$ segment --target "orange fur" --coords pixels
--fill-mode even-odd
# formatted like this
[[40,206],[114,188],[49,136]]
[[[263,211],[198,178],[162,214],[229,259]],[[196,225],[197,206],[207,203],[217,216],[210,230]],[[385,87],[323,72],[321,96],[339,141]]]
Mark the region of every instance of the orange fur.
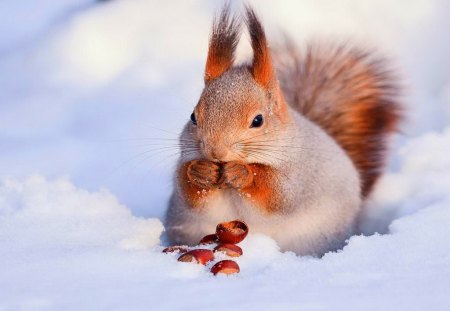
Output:
[[246,10],[247,14],[247,18],[246,20],[251,40],[251,44],[253,51],[253,62],[250,68],[253,78],[261,85],[267,89],[274,76],[270,52],[267,42],[264,30],[255,13],[252,8],[248,7]]
[[241,194],[249,199],[264,212],[271,214],[282,209],[282,198],[280,195],[281,192],[276,179],[276,172],[269,166],[261,164],[250,164],[249,166],[253,177],[252,182],[241,189]]
[[[215,163],[205,160],[201,161],[197,160],[192,160],[192,161],[182,164],[178,172],[178,183],[181,187],[181,190],[187,202],[194,207],[200,207],[207,197],[215,192],[217,187],[216,187],[219,176],[218,168]],[[208,166],[212,167],[208,171]],[[196,170],[198,173],[194,174]]]
[[237,46],[240,33],[240,22],[236,17],[230,18],[230,9],[229,4],[226,4],[222,10],[219,19],[214,19],[212,31],[209,43],[209,47],[205,70],[205,82],[207,83],[215,79],[221,75],[232,66],[234,59],[234,53]]
[[253,174],[251,169],[249,165],[242,163],[233,161],[231,162],[223,163],[221,167],[221,176],[218,182],[221,188],[231,188],[240,189],[247,186],[253,182]]
[[[271,213],[281,209],[280,191],[276,185],[275,172],[269,166],[261,164],[248,164],[236,162],[230,162],[219,164],[205,160],[193,160],[182,165],[178,175],[179,181],[185,198],[190,205],[194,207],[200,207],[209,196],[220,189],[235,189],[243,196],[250,200],[264,212]],[[198,170],[201,174],[195,175],[192,171],[198,169],[194,166],[199,166],[199,162],[201,166]],[[208,170],[208,166],[212,166],[211,170]],[[198,180],[199,177],[204,180]],[[221,168],[217,169],[218,165]]]
[[274,56],[278,66],[278,75],[282,89],[288,103],[305,116],[320,126],[341,145],[353,161],[359,172],[362,182],[362,194],[365,198],[370,192],[383,169],[388,145],[387,139],[390,133],[396,131],[401,117],[401,108],[396,98],[400,88],[395,84],[392,74],[380,60],[373,58],[371,53],[341,44],[333,46],[310,45],[304,53],[298,50],[290,41]]

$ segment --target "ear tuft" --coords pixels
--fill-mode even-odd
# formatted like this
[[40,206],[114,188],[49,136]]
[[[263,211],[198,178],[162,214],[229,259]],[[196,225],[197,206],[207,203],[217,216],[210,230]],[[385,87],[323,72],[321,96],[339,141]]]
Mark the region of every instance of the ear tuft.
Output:
[[250,70],[254,79],[261,85],[266,88],[268,87],[273,77],[273,71],[270,50],[268,46],[264,30],[262,25],[252,8],[246,5],[246,22],[248,29],[251,41],[251,45],[253,50],[253,62]]
[[230,17],[230,3],[226,3],[223,7],[219,18],[215,17],[213,23],[212,32],[210,37],[208,54],[206,63],[205,74],[205,84],[215,79],[221,75],[233,65],[234,59],[234,55],[240,35],[241,23],[240,19],[236,16]]

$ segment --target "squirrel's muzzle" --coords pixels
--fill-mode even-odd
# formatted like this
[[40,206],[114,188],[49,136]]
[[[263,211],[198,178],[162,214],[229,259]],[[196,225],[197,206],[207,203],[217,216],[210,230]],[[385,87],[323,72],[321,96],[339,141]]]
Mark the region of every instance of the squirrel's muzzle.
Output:
[[217,161],[224,162],[229,161],[229,148],[223,144],[217,142],[207,143],[202,143],[204,156],[208,159],[212,161]]

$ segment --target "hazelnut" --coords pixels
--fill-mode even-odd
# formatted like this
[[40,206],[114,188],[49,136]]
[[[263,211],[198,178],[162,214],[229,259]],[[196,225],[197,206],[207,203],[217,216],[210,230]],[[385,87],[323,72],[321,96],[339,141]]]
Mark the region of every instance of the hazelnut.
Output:
[[198,263],[204,265],[210,261],[214,259],[214,255],[212,251],[207,249],[195,249],[181,255],[178,259],[178,261],[185,262],[193,262]]
[[217,246],[214,248],[214,252],[224,252],[227,256],[234,257],[238,257],[242,255],[243,253],[242,249],[238,246],[233,244],[227,243],[223,244],[221,244]]
[[185,246],[170,246],[162,250],[163,253],[171,253],[175,252],[184,253],[188,251],[188,248]]
[[200,245],[204,245],[216,243],[218,242],[218,238],[216,234],[209,234],[211,235],[207,235],[202,238],[199,243]]
[[226,275],[230,274],[239,273],[240,271],[239,265],[234,261],[230,260],[225,260],[218,262],[211,268],[211,272],[215,275],[219,273],[228,274]]
[[249,230],[247,225],[243,222],[239,220],[233,220],[235,221],[226,222],[218,224],[216,228],[216,233],[218,238],[221,243],[228,243],[235,244],[241,242],[247,235]]

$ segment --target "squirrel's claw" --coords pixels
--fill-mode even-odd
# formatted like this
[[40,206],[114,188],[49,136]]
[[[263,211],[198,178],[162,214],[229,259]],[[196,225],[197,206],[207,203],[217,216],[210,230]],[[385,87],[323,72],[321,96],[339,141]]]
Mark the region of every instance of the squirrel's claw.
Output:
[[187,176],[189,181],[197,186],[205,189],[209,189],[214,187],[217,185],[220,174],[220,165],[214,162],[209,161],[205,160],[193,160],[188,163]]
[[253,180],[253,175],[250,166],[237,162],[227,162],[222,165],[222,173],[220,178],[217,183],[218,183],[219,188],[233,188],[240,189],[245,187],[249,185]]

